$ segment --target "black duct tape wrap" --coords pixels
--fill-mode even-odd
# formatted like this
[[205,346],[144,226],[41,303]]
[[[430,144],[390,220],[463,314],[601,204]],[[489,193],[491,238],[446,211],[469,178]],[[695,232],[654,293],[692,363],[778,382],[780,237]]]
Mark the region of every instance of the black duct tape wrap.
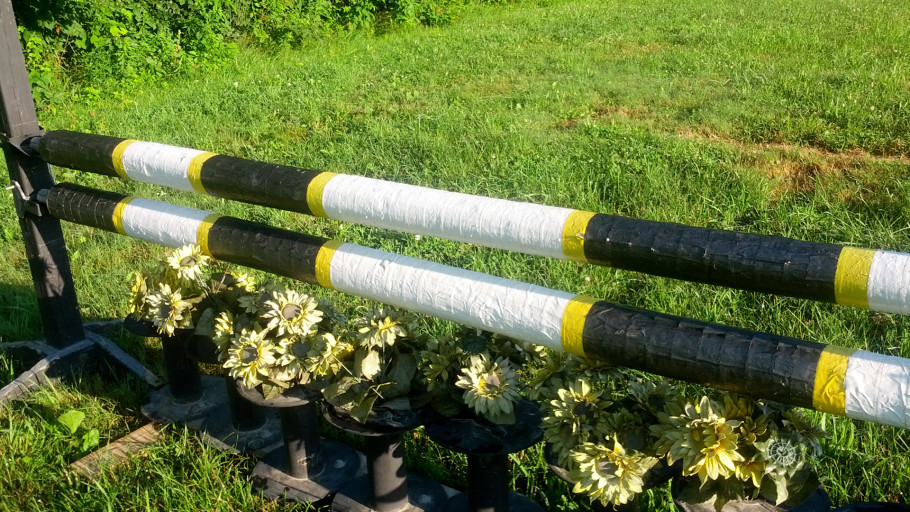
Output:
[[109,231],[116,232],[113,216],[118,203],[127,196],[113,192],[101,191],[73,184],[63,183],[55,186],[51,189],[47,201],[48,209],[51,215],[60,219]]
[[583,347],[586,355],[618,364],[669,377],[751,395],[763,397],[798,406],[812,408],[816,369],[824,344],[712,324],[597,301],[587,315],[583,332]]
[[315,272],[317,256],[321,247],[327,240],[322,238],[288,231],[231,217],[220,217],[212,225],[208,233],[208,247],[213,257],[251,267],[318,285]]
[[219,197],[278,208],[312,215],[307,203],[307,189],[313,178],[321,172],[221,155],[217,155],[203,162],[200,174],[201,183],[207,194]]
[[126,139],[108,136],[88,134],[68,131],[49,131],[39,139],[37,149],[44,159],[49,163],[54,165],[112,176],[118,176],[113,164],[112,157],[115,147]]
[[740,233],[599,214],[592,217],[585,232],[584,251],[586,259],[592,263],[668,277],[829,302],[835,302],[834,289],[838,258],[843,246],[808,242],[772,236]]

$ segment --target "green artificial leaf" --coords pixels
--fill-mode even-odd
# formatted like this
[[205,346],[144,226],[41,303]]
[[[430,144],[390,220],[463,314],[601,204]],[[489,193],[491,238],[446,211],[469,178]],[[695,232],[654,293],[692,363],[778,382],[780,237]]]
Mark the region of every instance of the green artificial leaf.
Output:
[[85,420],[85,415],[83,412],[76,410],[69,410],[57,418],[58,423],[59,423],[68,429],[68,434],[75,434],[81,424]]
[[359,364],[360,370],[365,379],[373,379],[381,373],[382,369],[382,362],[379,351],[369,350],[362,357]]
[[382,405],[385,408],[399,410],[411,410],[411,404],[410,400],[406,397],[397,397],[392,399],[384,401]]
[[516,417],[514,408],[506,414],[500,411],[490,412],[486,413],[484,416],[487,420],[493,423],[501,425],[513,425],[516,421]]
[[351,410],[351,416],[361,423],[365,423],[367,418],[379,396],[379,395],[372,386],[356,397],[354,401],[354,406]]
[[452,417],[460,413],[465,407],[463,401],[447,395],[433,398],[430,403],[435,410],[446,417]]
[[273,385],[266,383],[262,383],[262,390],[264,398],[267,400],[274,398],[281,394],[286,388],[279,386]]
[[209,307],[201,313],[196,323],[195,334],[208,337],[214,337],[215,333],[215,326],[216,312],[214,308]]
[[92,429],[82,436],[82,446],[81,450],[85,452],[89,451],[98,446],[100,441],[100,434],[98,429]]

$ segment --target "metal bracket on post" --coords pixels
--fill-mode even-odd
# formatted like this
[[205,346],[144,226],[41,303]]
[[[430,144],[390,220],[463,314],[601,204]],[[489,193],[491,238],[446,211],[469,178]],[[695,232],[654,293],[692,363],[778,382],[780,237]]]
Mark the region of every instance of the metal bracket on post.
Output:
[[13,192],[14,205],[19,218],[25,217],[26,212],[38,217],[42,217],[46,213],[46,208],[39,199],[38,197],[41,192],[44,192],[46,197],[47,190],[43,189],[35,193],[30,196],[25,193],[21,185],[18,181],[13,180],[11,185],[5,188]]

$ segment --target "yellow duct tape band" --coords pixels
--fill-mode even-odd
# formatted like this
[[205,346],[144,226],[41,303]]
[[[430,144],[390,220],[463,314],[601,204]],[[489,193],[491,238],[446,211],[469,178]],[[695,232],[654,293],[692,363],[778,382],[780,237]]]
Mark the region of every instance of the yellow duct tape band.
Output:
[[817,410],[843,416],[845,415],[845,390],[844,386],[849,358],[856,350],[837,346],[827,345],[820,355],[816,371],[813,395],[813,407]]
[[583,331],[587,316],[590,310],[597,299],[581,295],[577,295],[570,301],[565,310],[562,317],[561,338],[562,346],[565,351],[576,355],[585,356],[583,345]]
[[130,139],[128,139],[119,143],[114,149],[112,153],[112,161],[114,169],[121,178],[127,179],[131,179],[126,172],[124,168],[123,161],[124,152],[129,146],[138,141]]
[[310,210],[313,215],[319,217],[328,217],[323,207],[322,197],[326,186],[331,179],[338,174],[330,172],[323,172],[314,177],[307,188],[307,203]]
[[868,284],[871,265],[876,251],[872,250],[844,247],[840,254],[838,260],[835,279],[835,301],[839,304],[856,307],[868,308]]
[[210,214],[203,219],[197,230],[197,243],[200,247],[202,253],[210,257],[213,257],[209,249],[208,242],[209,231],[216,220],[221,217],[221,215],[215,214]]
[[596,213],[577,210],[570,214],[564,226],[562,238],[562,245],[564,254],[567,259],[575,261],[583,262],[587,261],[584,254],[584,242],[586,229],[590,220]]
[[337,240],[329,240],[322,245],[317,254],[315,266],[315,273],[318,283],[322,286],[329,289],[334,289],[331,280],[331,262],[335,252],[344,242]]
[[216,155],[216,153],[207,152],[203,152],[193,158],[190,162],[187,171],[187,178],[192,187],[197,193],[204,194],[208,194],[204,188],[201,181],[201,175],[202,165],[209,159]]
[[112,219],[115,229],[117,233],[125,235],[126,233],[123,227],[123,218],[124,210],[128,203],[134,199],[131,195],[123,199],[119,202],[117,204],[112,215]]

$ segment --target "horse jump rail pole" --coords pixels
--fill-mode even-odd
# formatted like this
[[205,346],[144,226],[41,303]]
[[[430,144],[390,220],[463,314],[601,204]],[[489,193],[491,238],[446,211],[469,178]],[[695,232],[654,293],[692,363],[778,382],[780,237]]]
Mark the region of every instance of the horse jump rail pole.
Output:
[[68,184],[54,186],[47,195],[47,208],[56,217],[172,247],[198,243],[207,255],[288,277],[572,353],[604,359],[615,364],[794,405],[903,428],[910,428],[910,395],[904,391],[910,378],[910,360],[901,358],[713,324],[616,305],[586,297],[354,245],[278,229],[269,226],[199,210]]
[[444,191],[362,177],[300,169],[161,144],[67,131],[52,131],[32,140],[31,147],[51,164],[339,220],[538,255],[585,262],[704,283],[905,314],[910,313],[910,255],[886,251],[876,251],[769,236],[701,228]]

